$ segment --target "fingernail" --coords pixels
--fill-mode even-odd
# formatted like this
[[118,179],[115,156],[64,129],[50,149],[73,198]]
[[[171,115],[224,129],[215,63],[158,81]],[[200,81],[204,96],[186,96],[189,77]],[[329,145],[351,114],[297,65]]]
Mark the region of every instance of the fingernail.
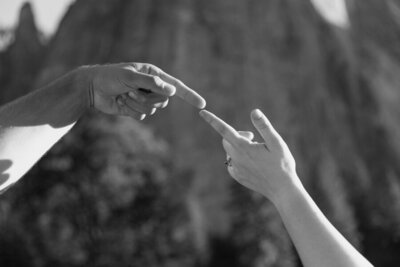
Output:
[[255,109],[253,112],[253,117],[258,120],[262,118],[263,117],[263,113],[258,109]]
[[199,113],[199,114],[204,120],[208,122],[209,121],[207,115],[206,110],[201,110]]
[[122,97],[118,97],[117,99],[117,103],[122,106],[124,104],[121,98]]
[[168,104],[169,101],[168,100],[162,103],[161,108],[165,108]]

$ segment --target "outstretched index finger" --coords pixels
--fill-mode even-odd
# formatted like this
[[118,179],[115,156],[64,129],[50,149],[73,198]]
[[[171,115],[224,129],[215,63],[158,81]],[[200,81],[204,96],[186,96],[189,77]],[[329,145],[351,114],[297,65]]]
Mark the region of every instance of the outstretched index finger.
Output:
[[198,114],[208,123],[225,139],[230,143],[233,145],[238,144],[239,140],[242,138],[237,132],[234,128],[212,113],[206,110],[203,110]]
[[188,103],[200,109],[202,109],[206,106],[206,102],[204,98],[200,96],[197,92],[187,86],[181,81],[159,69],[158,72],[158,76],[166,82],[175,86],[176,90],[176,95]]

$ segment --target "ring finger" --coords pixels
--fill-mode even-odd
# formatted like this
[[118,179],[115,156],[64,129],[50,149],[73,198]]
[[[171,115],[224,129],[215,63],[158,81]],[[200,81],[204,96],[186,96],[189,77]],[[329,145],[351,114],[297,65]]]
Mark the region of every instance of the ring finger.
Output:
[[154,105],[156,108],[165,107],[168,102],[168,97],[161,95],[153,93],[145,93],[138,91],[129,91],[131,92],[127,93],[130,98],[133,99],[137,102],[142,103],[148,105]]
[[118,106],[118,110],[119,114],[126,116],[128,116],[138,120],[142,120],[144,119],[146,115],[142,113],[132,109],[127,105],[126,106],[126,101],[121,98],[123,97],[118,97],[117,100]]
[[141,113],[134,110],[133,110],[126,105],[125,105],[121,107],[120,108],[120,112],[122,115],[131,117],[138,120],[143,120],[146,116],[146,114]]
[[145,114],[151,115],[155,113],[156,112],[156,108],[153,106],[142,104],[141,104],[130,98],[126,98],[125,103],[128,107],[138,112]]
[[232,167],[232,159],[227,153],[225,164],[227,167],[227,168]]

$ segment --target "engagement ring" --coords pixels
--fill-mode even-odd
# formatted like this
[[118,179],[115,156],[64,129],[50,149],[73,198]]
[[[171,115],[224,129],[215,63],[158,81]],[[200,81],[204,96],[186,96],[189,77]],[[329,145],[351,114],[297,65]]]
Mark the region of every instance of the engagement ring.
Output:
[[228,167],[231,167],[232,166],[231,161],[232,160],[231,157],[228,156],[227,159],[224,164]]

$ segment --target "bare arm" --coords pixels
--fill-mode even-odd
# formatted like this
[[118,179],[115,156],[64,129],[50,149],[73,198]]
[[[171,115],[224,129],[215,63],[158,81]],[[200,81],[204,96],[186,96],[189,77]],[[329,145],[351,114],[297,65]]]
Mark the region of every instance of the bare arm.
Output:
[[7,104],[0,111],[0,159],[2,163],[0,187],[2,192],[7,189],[21,178],[47,150],[51,147],[66,133],[70,130],[76,121],[84,112],[87,108],[89,101],[88,93],[83,88],[86,82],[77,71],[64,76],[46,87]]
[[363,267],[372,266],[337,230],[326,218],[303,187],[296,173],[295,166],[295,161],[286,144],[272,126],[266,117],[257,109],[252,112],[251,118],[254,125],[264,139],[264,143],[252,142],[252,135],[247,132],[239,133],[223,121],[208,111],[201,111],[200,115],[224,138],[223,143],[224,148],[231,160],[228,171],[233,178],[246,187],[262,194],[273,202],[276,207],[297,250],[304,265],[308,267],[340,267]]
[[140,63],[103,65],[102,66],[82,67],[67,74],[43,88],[39,89],[0,108],[0,192],[4,191],[17,182],[57,141],[69,131],[80,117],[91,107],[108,114],[129,116],[141,120],[147,115],[152,115],[157,109],[163,108],[167,105],[169,97],[175,94],[197,107],[202,108],[205,104],[205,100],[181,82],[153,65]]

